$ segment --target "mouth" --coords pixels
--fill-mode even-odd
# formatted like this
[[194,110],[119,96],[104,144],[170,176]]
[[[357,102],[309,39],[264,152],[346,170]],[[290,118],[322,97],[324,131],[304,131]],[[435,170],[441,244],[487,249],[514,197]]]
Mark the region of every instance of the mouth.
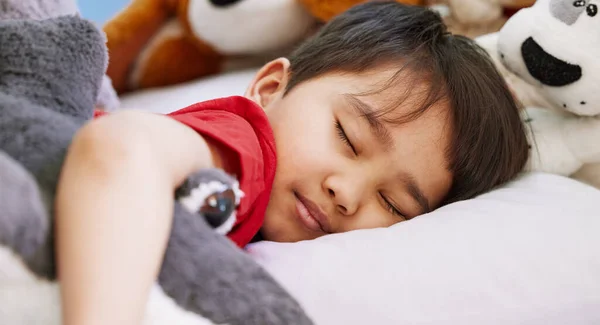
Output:
[[296,209],[297,215],[300,220],[304,225],[304,226],[313,231],[325,233],[326,234],[331,233],[328,218],[316,204],[296,192],[294,192],[296,199]]
[[577,81],[582,77],[582,70],[579,65],[571,64],[559,59],[547,52],[531,37],[528,37],[521,46],[521,53],[529,73],[536,79],[544,85],[557,87],[568,85]]

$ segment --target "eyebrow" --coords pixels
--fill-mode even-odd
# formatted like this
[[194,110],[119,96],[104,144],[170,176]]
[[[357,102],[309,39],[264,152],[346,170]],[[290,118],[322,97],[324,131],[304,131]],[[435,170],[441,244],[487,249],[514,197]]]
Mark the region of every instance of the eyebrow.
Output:
[[410,196],[417,202],[421,209],[422,213],[427,213],[431,211],[428,199],[423,193],[423,192],[419,187],[415,179],[411,174],[405,173],[401,173],[400,178],[401,182],[405,184],[408,190]]
[[344,98],[357,113],[366,120],[369,125],[371,133],[376,140],[383,146],[386,151],[390,149],[393,145],[393,139],[388,129],[380,120],[375,114],[375,109],[371,106],[357,97],[351,94],[344,94]]

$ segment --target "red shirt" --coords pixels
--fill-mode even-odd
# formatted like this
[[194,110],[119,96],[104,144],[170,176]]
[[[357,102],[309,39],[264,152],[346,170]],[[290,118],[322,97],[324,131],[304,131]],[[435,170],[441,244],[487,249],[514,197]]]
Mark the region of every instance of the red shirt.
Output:
[[[252,101],[240,96],[234,96],[197,103],[167,115],[190,127],[207,139],[219,146],[224,155],[223,159],[236,170],[236,175],[240,183],[240,187],[244,194],[236,214],[237,220],[228,237],[240,247],[245,247],[258,232],[263,222],[273,183],[276,165],[276,153],[274,136],[268,120],[262,108]],[[95,116],[105,115],[96,112]]]

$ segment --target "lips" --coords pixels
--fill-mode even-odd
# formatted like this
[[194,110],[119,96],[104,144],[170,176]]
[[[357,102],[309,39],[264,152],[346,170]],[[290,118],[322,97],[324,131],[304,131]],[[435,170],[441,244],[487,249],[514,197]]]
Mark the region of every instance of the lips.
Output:
[[309,229],[317,231],[321,231],[325,233],[331,233],[330,229],[331,229],[328,218],[316,204],[300,194],[295,192],[295,195],[297,199],[297,204],[296,209],[298,213],[301,220]]

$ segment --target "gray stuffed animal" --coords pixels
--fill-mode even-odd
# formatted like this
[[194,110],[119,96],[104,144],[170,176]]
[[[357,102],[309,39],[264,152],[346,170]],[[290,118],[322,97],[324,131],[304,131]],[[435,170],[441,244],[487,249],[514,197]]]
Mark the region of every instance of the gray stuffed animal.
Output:
[[[68,146],[74,133],[91,118],[106,67],[106,49],[102,35],[92,23],[73,15],[41,20],[19,19],[0,21],[0,313],[3,324],[60,324],[53,244],[53,204],[58,176]],[[251,258],[213,228],[228,224],[236,201],[235,180],[219,170],[209,169],[194,174],[177,192],[172,230],[156,287],[165,295],[159,300],[151,298],[152,312],[147,315],[147,323],[158,324],[152,317],[162,308],[179,311],[164,321],[170,324],[207,324],[202,319],[221,324],[313,324],[299,305],[284,289]],[[43,282],[34,290],[16,292],[16,283],[11,283],[11,270],[21,266],[33,277]],[[192,190],[215,182],[225,187],[205,187],[206,205],[195,207],[182,203]],[[175,320],[178,315],[189,322]],[[19,301],[19,292],[27,294]],[[43,308],[54,308],[43,313]]]
[[[67,15],[74,15],[80,13],[75,0],[0,0],[0,20],[15,19],[34,19],[38,20]],[[110,78],[105,74],[102,79],[102,84],[96,99],[96,107],[108,111],[112,111],[118,108],[120,104],[119,100]]]

